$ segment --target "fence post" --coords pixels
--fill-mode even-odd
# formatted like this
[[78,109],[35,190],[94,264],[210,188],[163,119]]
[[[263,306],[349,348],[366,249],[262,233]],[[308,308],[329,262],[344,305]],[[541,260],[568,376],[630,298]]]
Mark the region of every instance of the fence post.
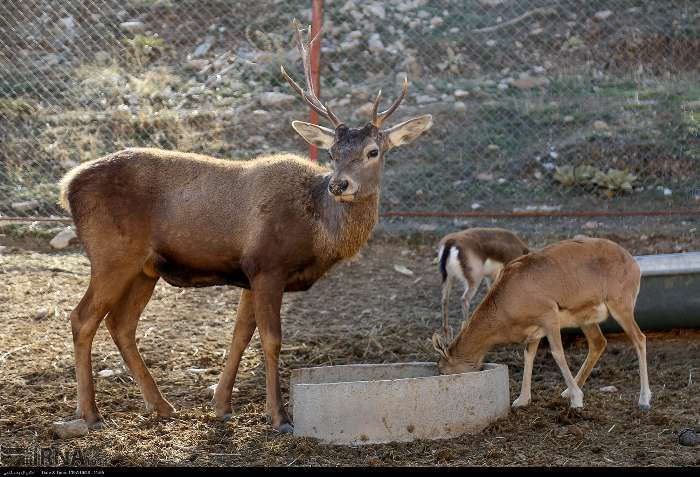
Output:
[[[320,49],[321,37],[311,47],[310,69],[313,83],[318,97],[320,98]],[[320,30],[322,25],[323,7],[323,0],[312,0],[312,39]],[[315,163],[318,159],[318,150],[314,145],[309,145],[309,158]],[[312,109],[310,111],[310,122],[318,125],[319,117],[317,112]]]

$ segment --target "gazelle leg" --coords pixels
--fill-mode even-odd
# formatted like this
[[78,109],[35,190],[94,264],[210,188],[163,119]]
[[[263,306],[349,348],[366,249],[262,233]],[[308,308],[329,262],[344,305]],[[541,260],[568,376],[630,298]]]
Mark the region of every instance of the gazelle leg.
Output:
[[449,325],[449,318],[448,314],[449,304],[449,300],[450,294],[454,279],[452,276],[448,275],[442,285],[442,322],[443,336],[449,341],[451,341],[452,336],[452,331]]
[[[581,329],[587,339],[589,350],[586,358],[575,378],[579,387],[582,388],[606,347],[607,342],[598,324],[594,324],[582,325]],[[568,388],[561,394],[562,397],[569,398]]]
[[155,410],[159,416],[171,416],[175,410],[171,404],[163,398],[138,349],[136,342],[136,332],[140,316],[151,297],[158,278],[149,277],[144,274],[140,274],[134,279],[124,295],[119,302],[108,314],[105,323],[124,360],[142,391],[142,394],[148,410]]
[[236,320],[231,345],[226,363],[221,375],[214,394],[214,401],[216,416],[227,421],[232,415],[231,400],[232,390],[234,385],[241,358],[251,339],[256,327],[253,305],[252,293],[248,290],[243,289],[241,293],[237,311]]
[[583,407],[583,394],[576,382],[568,366],[564,352],[559,328],[550,327],[547,331],[546,335],[550,346],[550,350],[552,355],[559,367],[569,391],[570,405],[573,408],[579,408]]
[[640,409],[645,411],[650,409],[650,402],[652,395],[649,385],[646,357],[646,338],[639,328],[634,318],[633,305],[612,303],[607,303],[608,307],[612,316],[621,326],[632,342],[638,355],[640,380],[640,394],[638,404]]
[[476,277],[468,276],[465,285],[465,289],[463,294],[461,298],[462,303],[463,325],[468,323],[469,319],[470,303],[473,298],[477,292],[482,279],[481,277]]
[[520,395],[512,404],[513,407],[520,407],[528,405],[531,399],[531,381],[533,364],[540,341],[540,338],[527,343],[524,349],[524,364],[522,382]]

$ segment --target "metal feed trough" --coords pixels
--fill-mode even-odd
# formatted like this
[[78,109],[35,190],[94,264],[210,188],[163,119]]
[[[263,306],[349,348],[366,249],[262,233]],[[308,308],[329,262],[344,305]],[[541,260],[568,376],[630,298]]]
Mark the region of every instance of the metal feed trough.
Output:
[[292,371],[290,396],[294,421],[294,435],[317,438],[326,443],[352,445],[411,441],[417,439],[443,439],[480,431],[494,421],[507,415],[510,407],[508,370],[506,365],[486,363],[481,371],[440,376],[435,363],[414,362],[393,364],[361,364],[297,369]]

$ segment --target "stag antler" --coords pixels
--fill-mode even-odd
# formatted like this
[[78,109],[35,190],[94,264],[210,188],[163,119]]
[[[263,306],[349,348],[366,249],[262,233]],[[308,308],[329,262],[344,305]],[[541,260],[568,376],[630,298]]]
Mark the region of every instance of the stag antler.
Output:
[[372,113],[372,118],[371,122],[375,127],[380,128],[385,120],[396,110],[402,101],[405,96],[407,92],[408,86],[408,81],[406,75],[404,79],[401,93],[390,107],[386,110],[378,114],[377,113],[378,108],[381,95],[381,88],[379,91],[374,102]]
[[311,26],[308,27],[308,37],[310,40],[304,41],[304,30],[295,18],[293,23],[296,30],[297,38],[297,44],[303,64],[307,89],[303,89],[287,74],[283,66],[280,66],[282,75],[285,79],[300,96],[308,103],[311,108],[331,122],[336,129],[343,123],[331,112],[328,106],[320,101],[314,88],[310,67],[310,58],[311,44],[318,39],[320,31],[311,39]]

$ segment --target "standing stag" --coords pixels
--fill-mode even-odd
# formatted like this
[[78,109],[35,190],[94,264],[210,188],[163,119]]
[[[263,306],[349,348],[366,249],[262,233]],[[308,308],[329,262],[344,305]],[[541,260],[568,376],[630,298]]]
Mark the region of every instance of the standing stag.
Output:
[[463,318],[463,327],[468,322],[470,303],[484,278],[489,289],[505,264],[522,255],[529,253],[528,247],[519,237],[509,230],[498,228],[473,228],[448,234],[440,240],[438,250],[439,269],[442,277],[442,303],[443,335],[452,340],[452,330],[449,326],[448,319],[448,309],[450,292],[455,280],[459,281],[465,288],[461,298]]
[[395,147],[410,143],[431,126],[432,116],[424,115],[383,130],[382,125],[401,103],[409,86],[405,79],[401,94],[387,110],[378,114],[379,93],[375,101],[371,122],[360,128],[347,128],[319,99],[312,84],[309,66],[310,42],[295,20],[296,35],[305,73],[305,91],[282,70],[282,75],[312,108],[332,123],[333,129],[294,120],[291,125],[306,141],[329,152],[335,167],[331,170],[294,155],[263,156],[251,161],[229,161],[180,152],[138,148],[123,150],[83,164],[69,172],[61,183],[61,204],[70,211],[92,267],[89,288],[71,315],[78,390],[77,414],[94,427],[102,421],[95,402],[91,360],[92,340],[103,317],[110,333],[142,391],[147,407],[163,417],[173,414],[173,407],[160,393],[137,348],[135,336],[138,320],[159,278],[177,287],[198,287],[229,284],[242,288],[229,355],[214,395],[215,414],[225,420],[231,416],[231,394],[241,357],[254,332],[258,328],[265,360],[267,405],[274,428],[287,433],[294,429],[281,400],[278,363],[281,341],[280,310],[283,292],[307,290],[335,263],[353,256],[367,240],[377,220],[384,153]]
[[[638,405],[643,411],[650,408],[651,393],[648,382],[646,358],[646,338],[635,322],[634,309],[640,286],[640,269],[633,257],[624,249],[613,242],[603,239],[582,239],[562,241],[523,256],[507,264],[487,295],[475,310],[468,324],[448,347],[439,334],[433,334],[433,345],[441,356],[438,366],[441,373],[448,374],[480,370],[485,354],[495,345],[520,342],[525,342],[523,379],[520,396],[513,402],[513,406],[525,406],[530,403],[531,393],[530,389],[533,362],[541,337],[547,337],[552,355],[562,372],[567,388],[561,396],[570,398],[571,408],[583,407],[583,394],[581,389],[606,346],[606,341],[598,323],[607,319],[609,312],[632,341],[638,356],[641,387]],[[564,354],[560,331],[563,327],[580,327],[587,339],[589,347],[588,355],[575,378],[571,374]]]

